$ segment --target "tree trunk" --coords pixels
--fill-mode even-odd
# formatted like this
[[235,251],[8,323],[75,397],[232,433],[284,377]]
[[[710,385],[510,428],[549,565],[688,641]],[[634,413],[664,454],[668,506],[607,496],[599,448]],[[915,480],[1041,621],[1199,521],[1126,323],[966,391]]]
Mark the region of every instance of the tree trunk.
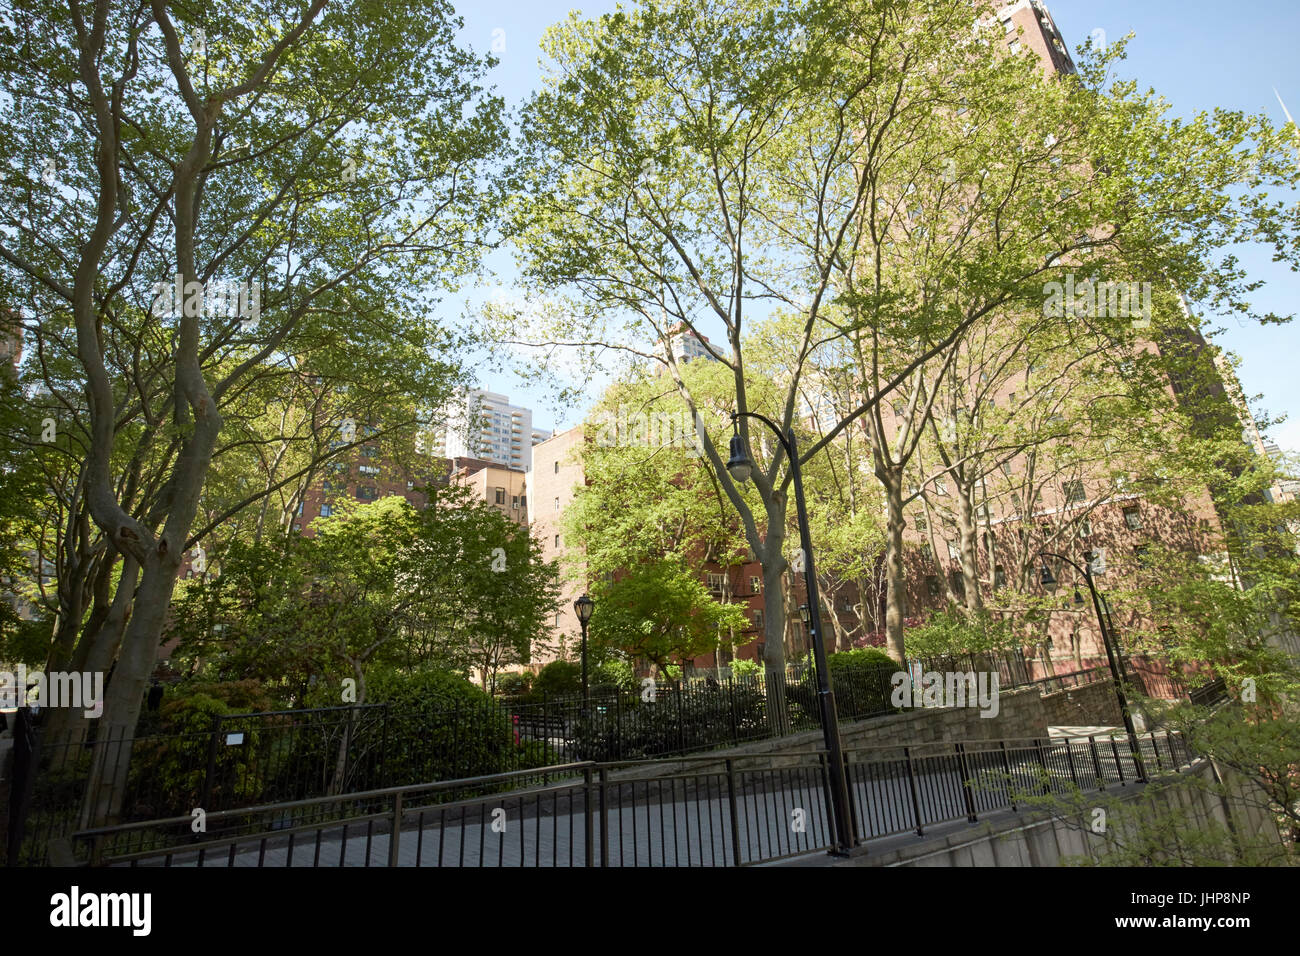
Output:
[[903,562],[903,533],[904,529],[902,469],[898,467],[878,469],[877,473],[885,489],[887,510],[886,589],[886,649],[890,656],[901,664],[905,663],[904,624],[906,613],[906,578]]
[[774,734],[783,735],[788,732],[789,722],[786,706],[785,687],[785,617],[783,605],[783,580],[786,561],[781,552],[782,536],[773,536],[769,525],[769,537],[763,552],[762,570],[764,591],[768,598],[765,602],[763,664],[765,672],[765,684],[768,724]]
[[978,569],[978,527],[975,517],[972,497],[974,490],[973,486],[969,486],[957,475],[956,479],[957,503],[957,517],[961,566],[964,589],[964,603],[967,611],[974,614],[982,610],[983,606]]
[[[149,677],[155,663],[163,626],[180,563],[180,549],[169,549],[162,554],[155,552],[144,571],[111,680],[106,688],[103,715],[100,719],[83,813],[83,826],[108,825],[119,812],[127,783],[131,744]],[[124,580],[118,588],[130,583]]]

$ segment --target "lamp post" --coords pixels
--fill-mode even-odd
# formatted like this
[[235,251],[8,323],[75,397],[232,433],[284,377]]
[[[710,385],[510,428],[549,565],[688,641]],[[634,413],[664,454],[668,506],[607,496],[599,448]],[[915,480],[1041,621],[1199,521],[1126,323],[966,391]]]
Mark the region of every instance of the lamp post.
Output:
[[[1050,591],[1055,591],[1057,582],[1046,561],[1046,557],[1053,557],[1069,565],[1082,574],[1092,599],[1115,688],[1117,698],[1139,781],[1145,782],[1147,778],[1141,757],[1136,734],[1129,707],[1123,688],[1123,675],[1117,660],[1117,652],[1112,646],[1111,634],[1102,607],[1102,600],[1093,580],[1089,562],[1082,567],[1062,555],[1040,550],[1039,555],[1042,561],[1041,584]],[[1082,604],[1082,597],[1075,588],[1076,604]]]
[[727,468],[733,479],[742,483],[748,480],[754,468],[744,439],[738,431],[738,419],[747,417],[761,421],[774,433],[789,458],[794,489],[804,568],[808,614],[806,619],[817,673],[819,710],[829,762],[831,808],[834,819],[837,845],[831,853],[847,857],[857,842],[848,791],[834,695],[830,685],[821,633],[819,595],[795,434],[792,428],[783,433],[777,425],[762,415],[749,412],[732,412],[733,431]]
[[588,665],[587,640],[588,623],[594,609],[594,601],[585,593],[575,600],[573,605],[581,628],[582,684],[583,708],[584,719],[588,715],[589,705]]

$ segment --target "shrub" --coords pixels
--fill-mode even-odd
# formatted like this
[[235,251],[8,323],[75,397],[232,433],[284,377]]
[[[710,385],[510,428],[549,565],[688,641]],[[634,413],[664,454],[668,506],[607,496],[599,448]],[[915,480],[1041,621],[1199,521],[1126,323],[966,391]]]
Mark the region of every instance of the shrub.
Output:
[[1020,641],[1006,621],[998,616],[982,610],[974,615],[953,607],[932,616],[922,625],[907,633],[907,652],[909,657],[926,658],[953,656],[1019,647]]
[[431,668],[405,672],[385,667],[368,676],[368,702],[389,704],[385,766],[386,785],[394,786],[499,773],[514,769],[515,746],[513,729],[508,715],[501,710],[494,699],[457,673]]
[[579,759],[605,760],[646,758],[689,750],[707,749],[767,735],[765,700],[758,682],[749,680],[732,681],[691,691],[659,685],[654,701],[643,701],[639,696],[625,702],[620,711],[597,711],[585,722],[579,721],[575,729],[575,756]]
[[759,661],[737,659],[732,661],[730,666],[731,670],[731,676],[736,679],[741,679],[757,677],[762,673],[762,666]]
[[510,672],[498,675],[496,682],[496,690],[499,695],[507,697],[524,696],[530,692],[534,676],[531,672],[516,673]]
[[581,664],[563,660],[556,660],[544,666],[533,680],[531,694],[533,698],[564,696],[581,693],[582,685],[581,677],[582,671]]

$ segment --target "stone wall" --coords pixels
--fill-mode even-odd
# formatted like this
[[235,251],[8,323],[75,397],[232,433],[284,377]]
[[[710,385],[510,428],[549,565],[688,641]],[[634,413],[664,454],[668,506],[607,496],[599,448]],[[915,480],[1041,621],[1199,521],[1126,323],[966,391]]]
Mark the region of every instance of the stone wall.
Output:
[[1116,695],[1113,680],[1107,679],[1078,687],[1043,695],[1041,701],[1047,726],[1118,726],[1123,722]]

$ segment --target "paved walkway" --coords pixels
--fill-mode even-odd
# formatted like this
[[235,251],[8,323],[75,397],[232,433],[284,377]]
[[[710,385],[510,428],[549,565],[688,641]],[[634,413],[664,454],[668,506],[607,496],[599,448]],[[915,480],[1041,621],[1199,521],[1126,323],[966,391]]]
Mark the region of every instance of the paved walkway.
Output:
[[[435,807],[406,818],[397,855],[399,866],[581,866],[585,863],[586,835],[581,790],[546,795],[501,794],[501,807],[485,804],[448,810]],[[730,866],[733,852],[730,803],[721,784],[688,797],[682,788],[645,781],[610,785],[607,812],[610,866]],[[740,794],[735,805],[741,861],[760,862],[814,852],[828,844],[827,814],[821,787],[810,774],[807,780],[793,780]],[[369,836],[365,825],[331,826],[316,833],[288,837],[271,834],[259,842],[242,842],[232,861],[234,867],[335,866],[388,866],[389,840],[384,821],[376,821]],[[911,785],[900,766],[875,765],[852,782],[856,806],[867,809],[857,828],[869,838],[915,829]],[[927,820],[964,819],[967,812],[960,770],[954,757],[951,767],[914,775],[918,801]],[[228,848],[206,852],[203,866],[232,866]],[[172,858],[171,866],[199,866],[195,851],[181,850]],[[981,812],[1002,801],[993,792],[981,791],[974,797]],[[595,820],[594,858],[600,863],[599,820]],[[140,865],[163,865],[159,860],[142,861]],[[1012,769],[1029,770],[1028,762]]]

